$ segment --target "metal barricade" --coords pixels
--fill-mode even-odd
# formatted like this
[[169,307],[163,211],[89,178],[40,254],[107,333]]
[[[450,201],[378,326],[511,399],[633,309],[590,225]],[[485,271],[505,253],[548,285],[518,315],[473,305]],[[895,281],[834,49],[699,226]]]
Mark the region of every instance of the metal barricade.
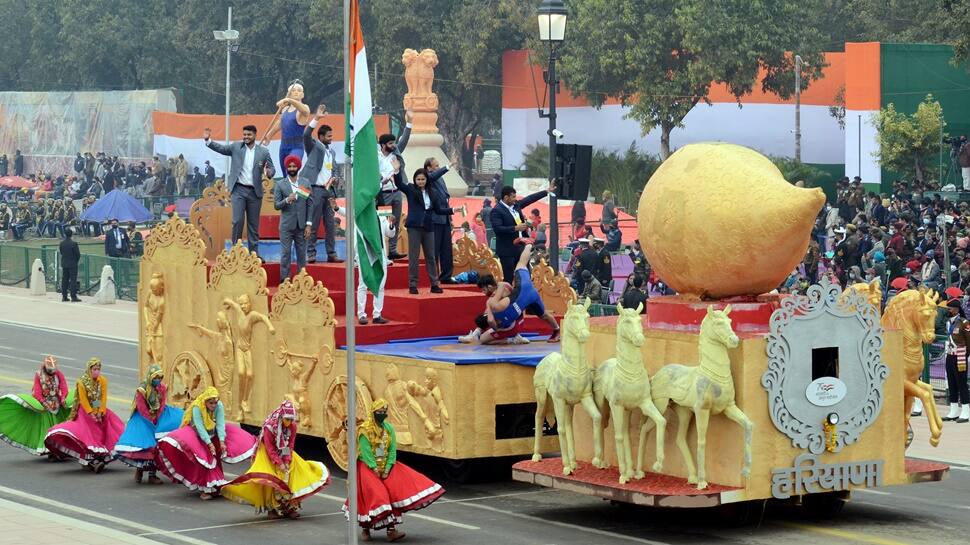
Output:
[[[46,284],[48,291],[60,292],[62,275],[59,249],[58,245],[45,245],[37,247],[9,244],[0,244],[0,285],[29,288],[31,279],[31,267],[35,259],[40,259],[44,267]],[[105,257],[94,253],[85,253],[86,247],[101,247],[100,243],[81,244],[81,258],[78,271],[79,295],[94,295],[100,287],[102,269],[106,264],[112,267],[117,296],[120,299],[133,301],[137,300],[137,289],[139,278],[139,259]]]

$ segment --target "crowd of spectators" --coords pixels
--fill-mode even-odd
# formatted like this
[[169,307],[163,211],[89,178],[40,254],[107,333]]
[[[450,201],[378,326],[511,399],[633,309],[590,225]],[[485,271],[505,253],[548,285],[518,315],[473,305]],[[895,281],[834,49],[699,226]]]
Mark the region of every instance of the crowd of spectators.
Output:
[[47,172],[24,173],[24,156],[17,149],[12,160],[5,154],[0,155],[0,176],[15,175],[32,182],[33,188],[0,188],[0,240],[19,240],[29,236],[44,238],[63,237],[65,227],[72,226],[75,233],[85,236],[102,236],[105,227],[99,222],[80,221],[80,215],[100,197],[114,189],[120,189],[136,197],[156,197],[198,195],[202,189],[215,182],[215,170],[207,161],[201,166],[191,167],[182,155],[166,159],[156,156],[150,161],[132,161],[126,164],[118,157],[102,153],[78,152],[71,165],[71,172],[57,175]]
[[864,191],[861,178],[857,177],[851,181],[845,177],[837,183],[835,203],[828,203],[818,215],[805,258],[778,290],[783,293],[804,291],[824,276],[842,286],[879,279],[884,289],[898,289],[923,285],[941,291],[947,284],[970,290],[970,261],[967,254],[970,237],[970,203],[945,200],[937,193],[930,196],[928,187],[918,183],[896,182],[890,195]]

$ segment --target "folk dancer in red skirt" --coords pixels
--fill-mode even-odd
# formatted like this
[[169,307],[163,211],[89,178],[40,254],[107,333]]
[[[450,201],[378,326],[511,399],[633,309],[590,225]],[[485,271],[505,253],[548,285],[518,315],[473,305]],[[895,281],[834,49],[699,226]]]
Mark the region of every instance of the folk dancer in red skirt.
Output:
[[[397,530],[396,525],[401,523],[403,512],[421,509],[428,506],[444,494],[444,488],[396,459],[397,447],[394,429],[386,420],[389,403],[382,398],[374,401],[367,419],[358,429],[358,522],[363,529],[361,538],[368,542],[371,538],[371,531],[386,528],[388,541],[397,541],[405,537],[404,533]],[[350,514],[346,502],[343,509]]]

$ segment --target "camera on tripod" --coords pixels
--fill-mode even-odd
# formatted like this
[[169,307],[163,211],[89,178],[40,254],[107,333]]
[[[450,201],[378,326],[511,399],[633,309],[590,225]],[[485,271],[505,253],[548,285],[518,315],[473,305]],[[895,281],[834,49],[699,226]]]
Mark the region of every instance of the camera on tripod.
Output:
[[945,137],[942,139],[942,143],[950,145],[955,151],[959,151],[960,148],[967,142],[964,136],[958,137]]

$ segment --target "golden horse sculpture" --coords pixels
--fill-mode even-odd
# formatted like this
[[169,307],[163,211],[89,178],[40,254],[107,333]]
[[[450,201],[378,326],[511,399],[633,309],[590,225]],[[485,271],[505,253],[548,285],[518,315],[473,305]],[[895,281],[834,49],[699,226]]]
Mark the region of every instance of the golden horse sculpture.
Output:
[[[650,380],[643,363],[641,349],[645,339],[640,314],[643,308],[642,302],[636,309],[625,309],[618,303],[619,317],[616,324],[616,357],[604,362],[594,371],[593,396],[602,417],[602,424],[605,428],[611,413],[614,421],[614,433],[619,471],[619,484],[625,484],[631,479],[640,479],[644,477],[642,466],[642,452],[638,452],[636,470],[633,469],[630,441],[630,417],[633,410],[639,409],[642,414],[652,419],[657,429],[656,438],[656,459],[652,471],[659,473],[663,468],[666,420],[654,404],[651,395]],[[639,449],[644,447],[640,442]]]
[[[535,436],[533,461],[541,461],[540,444],[544,419],[551,424],[558,421],[558,434],[564,475],[570,475],[576,468],[573,432],[573,408],[580,403],[592,419],[594,434],[594,457],[592,462],[595,467],[603,467],[601,415],[593,399],[593,371],[587,363],[585,345],[590,335],[588,309],[591,303],[588,297],[585,302],[571,305],[564,316],[561,326],[561,352],[553,352],[544,357],[537,366],[534,376],[534,387],[537,404],[535,419]],[[546,403],[551,399],[554,417]]]
[[905,429],[908,437],[909,424],[914,398],[918,398],[922,401],[929,423],[931,437],[929,441],[932,446],[938,446],[942,433],[942,419],[937,413],[932,386],[919,380],[924,370],[923,343],[932,343],[935,339],[935,324],[939,294],[921,288],[917,290],[905,290],[896,295],[887,305],[881,321],[883,327],[887,329],[900,329],[903,334],[904,406]]
[[[688,483],[697,483],[697,489],[707,489],[706,472],[706,436],[710,416],[722,413],[731,420],[739,424],[744,429],[744,460],[741,475],[746,478],[750,475],[753,424],[735,403],[735,391],[728,350],[738,346],[740,340],[733,331],[730,318],[731,304],[721,311],[709,306],[701,325],[699,337],[699,350],[700,362],[698,366],[667,364],[656,373],[651,380],[653,402],[661,413],[665,412],[670,402],[674,403],[678,421],[677,444],[688,470]],[[696,418],[697,446],[697,464],[696,468],[687,443],[686,437],[692,416]],[[643,446],[646,435],[653,425],[653,421],[645,419],[641,426],[639,456],[643,455]]]
[[882,298],[883,294],[880,279],[877,278],[868,283],[863,282],[857,283],[847,286],[840,297],[840,301],[844,304],[849,300],[849,294],[852,292],[859,293],[866,297],[867,301],[874,306],[878,313],[882,307]]

